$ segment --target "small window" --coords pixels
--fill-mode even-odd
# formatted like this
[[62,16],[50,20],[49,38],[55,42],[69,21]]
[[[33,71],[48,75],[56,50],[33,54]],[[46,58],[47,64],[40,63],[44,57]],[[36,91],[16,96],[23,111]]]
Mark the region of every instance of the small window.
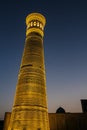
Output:
[[41,66],[40,67],[41,69]]
[[23,128],[23,130],[26,130],[26,128]]
[[34,26],[36,26],[36,21],[34,21]]
[[30,26],[32,27],[33,26],[33,22],[32,21]]
[[31,64],[27,65],[30,66],[34,66]]
[[43,31],[43,26],[40,22],[40,27]]
[[42,25],[42,31],[44,29]]
[[41,128],[36,129],[39,130],[41,130]]
[[37,27],[39,27],[39,22],[37,22]]
[[42,28],[42,24],[40,22],[40,28]]

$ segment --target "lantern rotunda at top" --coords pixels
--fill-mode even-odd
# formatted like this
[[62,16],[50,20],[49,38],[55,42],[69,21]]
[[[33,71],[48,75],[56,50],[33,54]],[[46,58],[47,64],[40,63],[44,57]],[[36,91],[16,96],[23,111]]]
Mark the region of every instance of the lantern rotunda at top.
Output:
[[43,38],[44,34],[44,27],[46,23],[46,19],[45,18],[42,14],[38,13],[33,13],[29,14],[26,18],[26,24],[27,26],[26,35],[31,34],[29,33],[34,32],[39,33]]

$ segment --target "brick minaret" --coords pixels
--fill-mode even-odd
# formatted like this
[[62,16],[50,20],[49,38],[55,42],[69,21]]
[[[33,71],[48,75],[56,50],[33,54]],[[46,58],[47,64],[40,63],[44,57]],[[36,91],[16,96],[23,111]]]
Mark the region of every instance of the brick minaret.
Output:
[[47,106],[46,87],[46,78],[44,60],[44,51],[43,44],[44,28],[46,21],[44,16],[39,13],[30,13],[26,18],[26,37],[24,50],[22,58],[22,61],[20,66],[20,70],[18,76],[18,80],[16,88],[16,92],[13,106],[9,128],[8,130],[49,130],[48,111]]

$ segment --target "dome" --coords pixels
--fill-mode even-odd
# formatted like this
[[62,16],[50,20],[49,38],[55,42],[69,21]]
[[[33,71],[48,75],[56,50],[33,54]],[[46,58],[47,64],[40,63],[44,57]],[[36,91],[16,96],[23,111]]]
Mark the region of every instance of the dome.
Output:
[[56,111],[56,113],[65,113],[65,110],[61,107],[59,107]]

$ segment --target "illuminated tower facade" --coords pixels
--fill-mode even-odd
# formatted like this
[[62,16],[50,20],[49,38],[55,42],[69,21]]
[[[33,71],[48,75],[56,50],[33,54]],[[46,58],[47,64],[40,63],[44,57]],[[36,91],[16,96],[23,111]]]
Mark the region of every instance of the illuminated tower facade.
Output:
[[21,63],[20,70],[18,76],[18,80],[17,84],[15,97],[12,111],[11,118],[8,130],[49,130],[49,126],[48,113],[47,105],[46,88],[46,77],[45,72],[44,57],[43,40],[44,32],[44,28],[46,21],[45,17],[39,13],[30,13],[26,18],[26,37],[24,50]]

